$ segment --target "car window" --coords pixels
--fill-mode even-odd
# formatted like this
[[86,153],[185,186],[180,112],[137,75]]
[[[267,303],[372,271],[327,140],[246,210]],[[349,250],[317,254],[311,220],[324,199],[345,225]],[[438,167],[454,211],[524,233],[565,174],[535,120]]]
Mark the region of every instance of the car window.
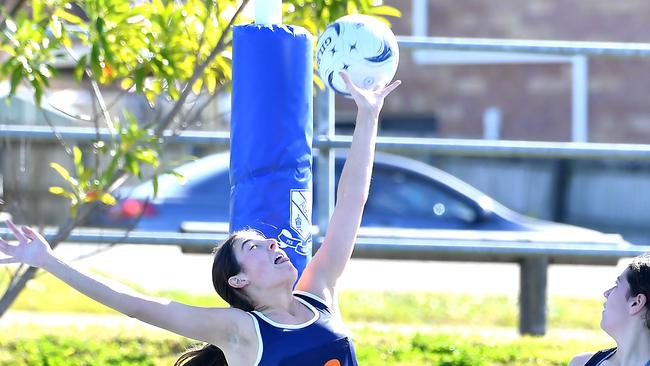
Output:
[[208,202],[216,208],[229,208],[230,190],[229,174],[227,170],[211,176],[203,177],[199,180],[191,182],[189,180],[186,184],[187,193],[189,197],[204,200],[204,203]]
[[[407,220],[458,220],[469,223],[476,221],[477,213],[473,207],[461,197],[452,195],[442,187],[440,183],[423,176],[382,166],[375,168],[369,196],[366,208],[366,215],[389,215],[400,216]],[[431,223],[431,227],[436,227],[435,223]]]

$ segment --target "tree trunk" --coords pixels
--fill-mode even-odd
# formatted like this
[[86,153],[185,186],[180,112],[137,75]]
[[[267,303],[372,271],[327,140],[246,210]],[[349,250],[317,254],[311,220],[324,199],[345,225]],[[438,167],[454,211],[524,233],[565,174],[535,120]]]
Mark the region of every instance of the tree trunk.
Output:
[[[0,299],[0,319],[14,302],[20,293],[25,287],[29,280],[33,279],[38,270],[36,267],[29,267],[25,272],[19,275],[15,281],[12,281],[13,285],[7,288]],[[54,249],[58,244],[66,239],[70,234],[74,227],[90,213],[90,211],[97,206],[92,204],[87,206],[84,211],[83,207],[77,219],[70,219],[60,226],[58,231],[54,238],[48,240],[52,249]]]
[[18,279],[14,284],[14,285],[8,288],[0,299],[0,319],[13,303],[17,297],[24,288],[28,281],[32,279],[39,269],[34,267],[29,267],[24,273],[20,275]]

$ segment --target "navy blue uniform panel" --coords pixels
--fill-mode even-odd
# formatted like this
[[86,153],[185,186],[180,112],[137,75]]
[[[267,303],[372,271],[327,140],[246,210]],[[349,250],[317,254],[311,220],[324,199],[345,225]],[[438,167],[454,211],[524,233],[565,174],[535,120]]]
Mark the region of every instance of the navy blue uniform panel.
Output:
[[259,312],[251,312],[259,325],[262,353],[258,366],[358,366],[355,351],[347,330],[339,317],[334,315],[328,307],[312,295],[302,292],[297,292],[293,294],[314,313],[314,317],[303,324],[297,325],[289,325],[276,323]]
[[587,362],[584,366],[596,366],[600,365],[603,361],[609,358],[616,352],[616,348],[613,348],[605,350],[596,352]]

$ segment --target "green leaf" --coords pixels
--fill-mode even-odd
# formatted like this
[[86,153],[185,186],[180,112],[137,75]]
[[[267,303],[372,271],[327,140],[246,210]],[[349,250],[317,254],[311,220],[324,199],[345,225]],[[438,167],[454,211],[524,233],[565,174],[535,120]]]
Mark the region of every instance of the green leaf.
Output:
[[205,83],[207,87],[208,91],[209,94],[213,94],[215,92],[217,85],[217,79],[215,75],[206,75],[205,79]]
[[156,198],[158,193],[159,187],[158,175],[154,175],[152,179],[153,189],[153,198]]
[[83,164],[82,158],[83,158],[81,150],[76,146],[74,146],[73,149],[73,159],[77,174],[77,178],[78,176],[83,184],[83,180],[80,178],[84,175],[85,171],[85,167]]
[[32,15],[32,19],[34,19],[34,21],[38,21],[43,18],[43,5],[44,5],[42,0],[33,0],[31,1]]
[[143,150],[137,151],[135,153],[135,158],[150,165],[156,165],[158,164],[158,160],[156,154],[150,149],[145,149],[147,150]]
[[126,165],[127,169],[133,174],[139,177],[141,177],[141,172],[138,164],[136,158],[135,160],[131,154],[127,154],[125,155]]
[[58,163],[52,162],[51,164],[50,162],[50,167],[54,169],[63,179],[69,182],[71,179],[71,177],[67,169],[66,169]]
[[133,79],[129,77],[130,78],[125,78],[121,81],[120,86],[121,88],[125,90],[129,90],[134,84],[134,80]]
[[82,164],[82,159],[83,155],[81,150],[80,150],[78,146],[74,146],[73,149],[73,155],[74,163],[77,167],[78,166]]
[[94,169],[89,169],[83,168],[83,171],[79,174],[78,178],[80,183],[81,184],[86,187],[89,186],[88,182],[91,177],[92,177],[94,173]]
[[85,22],[80,18],[64,9],[59,9],[56,14],[62,19],[72,24],[77,25],[85,24]]
[[60,39],[62,36],[62,25],[59,19],[55,14],[51,19],[50,23],[50,27],[52,31],[53,36],[57,39]]
[[395,17],[401,17],[401,11],[391,6],[384,5],[380,5],[380,6],[371,7],[370,9],[370,13],[374,15],[390,16]]
[[120,155],[117,153],[115,153],[107,169],[101,174],[100,179],[100,184],[105,185],[112,180],[116,171],[117,170],[120,159]]
[[56,195],[62,195],[67,192],[61,187],[59,186],[53,186],[49,187],[49,192]]
[[99,18],[95,19],[95,28],[100,38],[103,36],[104,32],[104,22],[103,18]]
[[321,90],[323,90],[325,87],[325,85],[321,78],[318,76],[320,75],[314,74],[314,76],[313,80],[317,87]]
[[82,79],[87,65],[87,55],[83,55],[79,60],[75,66],[74,73],[75,78],[79,83]]
[[36,80],[32,81],[32,85],[34,89],[34,100],[36,105],[40,107],[43,91],[43,86],[35,79]]
[[100,59],[99,60],[100,52],[99,45],[96,43],[92,45],[90,56],[90,68],[95,78],[99,78],[102,74],[101,70]]
[[168,95],[175,101],[179,99],[180,95],[180,94],[177,88],[173,84],[169,84],[168,87]]
[[101,197],[101,202],[107,205],[114,206],[117,202],[115,198],[115,197],[108,193],[104,193]]
[[201,88],[202,90],[203,83],[202,79],[199,78],[193,85],[192,88],[193,93],[197,95],[199,95],[201,92]]
[[22,79],[22,73],[23,69],[21,65],[16,65],[12,73],[10,84],[10,95],[14,95],[18,86],[20,83]]
[[135,74],[135,79],[136,91],[141,92],[144,90],[144,86],[145,70],[143,66],[141,66],[136,69]]
[[141,131],[134,116],[130,113],[126,113],[125,115],[129,122],[128,128],[128,132],[133,136],[137,136]]
[[347,13],[350,14],[354,14],[358,13],[357,7],[354,1],[347,1]]
[[69,49],[72,48],[72,43],[68,34],[68,33],[64,26],[61,39],[61,42],[65,47]]
[[176,177],[178,181],[181,185],[184,185],[186,183],[187,179],[185,176],[178,172],[172,170],[172,171],[165,172]]
[[77,199],[75,195],[73,193],[66,191],[61,187],[56,186],[52,186],[48,189],[51,194],[52,194],[65,197],[71,201],[76,201]]

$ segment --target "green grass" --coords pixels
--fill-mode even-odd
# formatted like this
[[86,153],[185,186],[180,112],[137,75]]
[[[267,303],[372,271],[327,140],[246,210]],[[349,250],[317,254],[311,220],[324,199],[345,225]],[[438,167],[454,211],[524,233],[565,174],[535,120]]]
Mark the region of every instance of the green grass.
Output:
[[[462,294],[453,294],[422,292],[389,292],[345,291],[340,296],[341,310],[345,318],[357,322],[377,322],[419,324],[436,324],[459,325],[514,327],[518,325],[518,304],[516,298],[500,295],[487,295],[477,296]],[[549,299],[548,311],[549,328],[599,329],[599,319],[602,308],[602,301],[595,299],[560,297],[553,297]]]
[[[502,330],[494,329],[487,335],[470,335],[456,330],[436,331],[408,329],[398,327],[351,324],[359,365],[382,365],[417,366],[421,365],[466,366],[528,365],[551,366],[566,365],[572,356],[579,352],[607,347],[609,343],[599,332],[589,331],[583,332],[578,338],[557,333],[540,338],[504,336]],[[0,328],[0,366],[13,366],[140,365],[171,365],[181,352],[192,344],[189,340],[166,333],[134,327],[94,327],[81,333],[77,327],[48,329],[32,326],[26,327],[20,326],[9,329]]]
[[[549,299],[549,334],[540,338],[520,337],[516,334],[517,314],[516,298],[496,295],[473,296],[456,294],[396,292],[346,291],[340,294],[340,304],[343,315],[352,330],[360,365],[381,365],[504,366],[524,365],[553,366],[566,365],[574,354],[611,346],[611,340],[597,328],[602,301],[557,297]],[[78,323],[61,325],[24,324],[0,325],[0,366],[117,365],[169,365],[193,342],[167,332],[143,325],[108,321],[112,325],[86,324],[78,317]],[[50,275],[43,274],[29,283],[27,290],[20,295],[12,309],[44,313],[51,312],[83,313],[101,315],[115,312],[81,295]],[[182,291],[166,291],[152,292],[129,285],[144,293],[200,306],[225,306],[224,302],[215,295],[188,294]],[[7,279],[0,274],[0,290],[5,288]]]
[[99,340],[69,334],[67,335],[45,335],[39,338],[10,340],[0,340],[0,365],[31,366],[118,365],[138,365],[142,366],[167,365],[172,365],[185,348],[188,343],[175,339],[156,339],[128,337],[111,338]]
[[[518,307],[516,298],[500,295],[485,295],[479,296],[422,292],[384,292],[362,291],[343,291],[340,295],[340,306],[345,320],[353,322],[370,322],[412,324],[463,325],[509,327],[516,327],[518,323]],[[87,298],[48,274],[42,274],[28,284],[27,289],[21,293],[11,309],[44,312],[76,312],[100,314],[114,314],[114,311]],[[598,299],[554,297],[549,299],[548,318],[550,328],[599,329],[599,318],[602,308],[602,301]],[[224,306],[227,304],[215,294],[192,294],[177,290],[151,292],[128,283],[137,290],[149,295],[172,299],[184,303],[200,306]],[[0,273],[0,290],[4,288],[6,280]]]
[[[28,283],[25,290],[21,292],[11,308],[15,310],[44,312],[60,312],[106,314],[117,314],[114,310],[92,300],[68,286],[48,273],[40,271],[36,278]],[[226,306],[225,302],[216,295],[197,295],[175,290],[152,292],[130,283],[125,283],[130,287],[144,294],[172,299],[189,304],[200,306]],[[0,291],[4,291],[9,280],[6,272],[1,272],[0,277]]]
[[446,331],[432,331],[404,333],[396,332],[390,328],[379,331],[368,328],[356,329],[356,343],[360,365],[454,365],[458,366],[519,365],[565,365],[577,353],[609,346],[610,342],[598,332],[590,331],[581,334],[581,338],[569,339],[560,332],[538,338],[532,337],[504,336],[502,331],[493,329],[481,335],[470,332]]

